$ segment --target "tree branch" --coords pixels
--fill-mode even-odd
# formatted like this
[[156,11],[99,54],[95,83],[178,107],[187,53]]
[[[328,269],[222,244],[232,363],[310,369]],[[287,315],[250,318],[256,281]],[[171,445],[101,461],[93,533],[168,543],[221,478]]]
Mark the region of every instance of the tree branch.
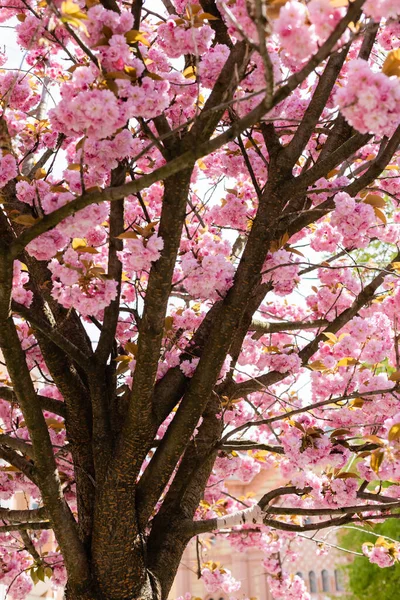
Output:
[[[223,517],[191,522],[187,521],[182,524],[182,531],[190,531],[191,537],[198,534],[248,524],[262,524],[287,531],[304,531],[317,530],[343,524],[353,515],[364,512],[379,512],[386,513],[391,508],[396,508],[400,507],[400,502],[393,498],[391,503],[386,503],[378,505],[361,505],[320,509],[306,509],[287,507],[278,507],[270,504],[272,500],[282,496],[294,494],[300,496],[307,494],[311,491],[310,487],[301,490],[293,486],[289,486],[276,489],[264,495],[256,505]],[[269,514],[276,515],[317,516],[342,514],[350,516],[336,518],[329,521],[319,522],[298,526],[288,523],[271,519]],[[375,515],[375,518],[382,518],[383,514]]]
[[48,522],[40,522],[36,523],[32,522],[26,522],[28,523],[11,524],[0,526],[0,532],[4,532],[23,531],[29,530],[36,531],[53,529],[52,523]]
[[223,44],[231,48],[233,44],[228,32],[228,30],[222,18],[222,16],[216,5],[215,0],[200,0],[200,4],[204,12],[212,15],[218,19],[216,20],[211,20],[209,23],[215,33],[216,40],[219,44]]
[[11,448],[20,452],[29,458],[34,460],[34,454],[33,450],[32,445],[20,438],[11,436],[6,434],[0,434],[0,446],[5,446]]
[[[96,192],[86,193],[49,214],[21,234],[8,250],[10,259],[17,258],[25,247],[34,239],[43,233],[53,228],[63,220],[88,206],[92,204],[120,199],[128,195],[135,194],[160,180],[164,180],[178,172],[194,165],[198,159],[218,149],[227,143],[233,140],[241,133],[258,122],[266,113],[283,100],[306,79],[311,72],[323,61],[328,57],[331,51],[359,10],[366,0],[355,0],[343,18],[315,55],[313,55],[306,65],[296,73],[289,77],[286,84],[279,88],[273,97],[272,102],[268,103],[266,97],[250,112],[224,132],[210,140],[198,144],[193,139],[194,147],[171,160],[167,164],[136,180],[114,188],[109,188]],[[329,167],[327,172],[335,167]]]
[[319,328],[327,326],[330,322],[325,319],[319,319],[307,322],[307,321],[278,322],[265,322],[253,319],[249,331],[253,331],[257,333],[263,334],[275,333],[287,331],[293,331],[311,329]]
[[[48,397],[42,395],[36,394],[36,400],[39,405],[41,409],[46,411],[51,412],[65,418],[66,414],[66,407],[64,402]],[[5,400],[11,403],[18,405],[18,399],[13,389],[5,386],[0,386],[0,398]]]
[[235,440],[230,443],[226,444],[220,444],[219,447],[222,451],[229,452],[236,451],[236,452],[252,450],[257,451],[261,450],[270,452],[276,454],[285,454],[283,447],[279,446],[274,446],[266,444],[253,442],[249,440]]
[[[123,240],[117,237],[123,232],[124,226],[124,199],[111,203],[110,209],[109,236],[108,275],[117,282],[117,293],[116,297],[105,310],[103,324],[98,345],[95,352],[95,356],[100,364],[104,364],[108,359],[115,340],[115,334],[118,321],[121,288],[122,264],[118,257],[118,252],[123,250]],[[123,181],[125,181],[126,165],[122,164],[119,168],[115,169],[112,176],[112,182],[116,180],[116,171],[123,171],[119,175]]]
[[14,301],[12,303],[12,308],[13,312],[22,317],[27,321],[30,322],[33,328],[38,330],[62,350],[85,370],[87,371],[91,369],[91,359],[71,341],[65,337],[54,327],[52,327],[49,323],[34,316],[32,311],[24,306]]
[[293,197],[304,196],[304,192],[307,188],[340,164],[347,158],[353,154],[368,142],[372,136],[371,134],[363,134],[356,132],[354,135],[326,157],[317,161],[315,165],[297,177],[293,182],[289,182],[283,189],[283,193],[287,192]]
[[382,172],[388,164],[400,145],[400,124],[384,148],[382,152],[380,152],[375,160],[371,161],[370,165],[366,172],[345,188],[345,190],[349,195],[353,197],[363,189],[372,183]]
[[27,522],[41,522],[47,518],[47,510],[43,507],[34,509],[18,510],[9,509],[0,507],[0,519],[3,521],[7,521],[10,523],[18,523],[18,524]]
[[[400,251],[394,259],[363,289],[349,308],[344,311],[333,321],[329,325],[324,331],[320,333],[309,343],[298,354],[302,361],[303,366],[316,351],[320,342],[325,339],[323,333],[336,333],[358,313],[360,309],[368,303],[373,297],[376,291],[383,282],[388,272],[393,270],[392,262],[400,260]],[[276,383],[285,378],[288,374],[271,371],[270,372],[250,380],[230,385],[227,393],[231,399],[239,398],[246,394],[254,392]]]
[[20,530],[20,536],[24,544],[25,548],[31,555],[36,563],[37,564],[39,565],[43,563],[43,560],[37,550],[32,540],[27,531],[28,530]]
[[10,448],[0,446],[0,458],[6,462],[14,467],[30,480],[38,486],[37,479],[37,475],[33,463],[29,461],[23,457],[17,452]]
[[221,444],[225,444],[232,436],[252,426],[256,426],[273,423],[286,418],[291,418],[292,416],[306,412],[310,410],[331,404],[336,404],[345,400],[354,399],[358,397],[367,397],[387,393],[391,393],[399,389],[395,386],[391,388],[378,390],[371,392],[359,392],[337,398],[331,398],[296,409],[286,412],[281,413],[272,417],[256,421],[248,422],[235,428],[227,433],[221,440]]
[[[0,344],[6,363],[9,375],[27,426],[35,455],[35,481],[39,486],[45,506],[54,525],[54,529],[68,569],[70,578],[74,585],[81,586],[83,582],[89,581],[90,575],[86,554],[83,546],[79,538],[76,523],[62,493],[49,432],[40,407],[36,401],[36,395],[13,319],[9,317],[5,320],[1,318],[0,327]],[[0,456],[4,454],[4,450],[0,450]],[[17,454],[19,461],[24,459]]]
[[280,159],[283,163],[287,163],[293,166],[301,155],[324,109],[350,49],[350,45],[346,45],[345,47],[337,51],[330,57],[324,70],[320,77],[312,98],[298,127],[291,141],[283,150]]

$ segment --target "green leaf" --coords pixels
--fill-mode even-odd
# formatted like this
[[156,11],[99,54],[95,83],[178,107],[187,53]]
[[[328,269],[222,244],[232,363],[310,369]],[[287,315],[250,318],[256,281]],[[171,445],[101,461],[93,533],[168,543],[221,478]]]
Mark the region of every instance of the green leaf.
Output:
[[45,571],[43,566],[39,566],[36,571],[36,573],[38,580],[44,582],[45,580]]
[[29,573],[33,583],[34,583],[35,586],[39,581],[39,579],[35,570],[33,569],[35,568],[31,568]]
[[53,570],[50,566],[46,566],[44,570],[45,575],[47,578],[51,578],[53,574]]

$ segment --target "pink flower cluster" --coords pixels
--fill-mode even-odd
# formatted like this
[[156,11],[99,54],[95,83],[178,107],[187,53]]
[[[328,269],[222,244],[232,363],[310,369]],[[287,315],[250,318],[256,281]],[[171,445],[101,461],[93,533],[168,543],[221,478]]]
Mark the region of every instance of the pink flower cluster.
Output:
[[54,298],[62,305],[68,309],[73,307],[77,310],[84,316],[97,316],[102,315],[102,311],[116,297],[117,289],[117,282],[114,280],[102,278],[100,273],[92,269],[101,268],[96,265],[89,265],[80,258],[79,254],[70,248],[64,254],[64,265],[57,260],[52,260],[49,265],[49,269],[52,273],[52,279],[53,285],[51,293]]
[[33,91],[33,80],[25,74],[12,71],[8,71],[0,73],[0,96],[7,101],[8,108],[28,111],[34,107],[38,103],[40,96]]
[[376,564],[382,568],[387,568],[393,566],[398,558],[400,554],[400,544],[378,544],[378,543],[373,546],[367,544],[363,544],[362,549],[364,555],[368,557],[370,562]]
[[373,207],[368,204],[356,201],[344,192],[340,192],[335,197],[335,209],[332,214],[331,223],[342,236],[344,246],[348,248],[362,248],[366,246],[375,232],[371,230],[376,224],[376,216]]
[[168,80],[155,80],[150,77],[143,77],[141,85],[132,85],[129,81],[121,79],[117,81],[119,90],[118,93],[119,97],[124,100],[125,105],[124,107],[126,118],[134,118],[142,117],[146,119],[152,118],[162,113],[168,106],[170,102],[170,94],[169,96],[170,84]]
[[231,573],[228,569],[215,568],[214,570],[210,570],[208,567],[202,569],[201,574],[204,585],[209,593],[213,593],[220,590],[228,594],[239,590],[241,586],[241,583],[234,579]]
[[[33,587],[33,583],[28,573],[22,571],[30,566],[30,562],[27,552],[20,552],[12,550],[0,552],[0,561],[2,565],[1,573],[2,577],[2,584],[6,586],[10,586],[8,590],[9,597],[14,600],[18,600],[27,596],[31,591]],[[7,547],[15,547],[15,536],[12,534],[3,534],[1,537],[1,544],[2,548],[7,549]]]
[[279,42],[283,50],[292,58],[300,60],[304,60],[314,53],[317,49],[317,39],[314,28],[309,26],[306,21],[308,15],[306,6],[296,0],[289,0],[281,9],[278,18],[273,22],[274,33],[278,36]]
[[207,222],[221,226],[226,226],[241,230],[246,231],[248,220],[248,215],[253,212],[247,201],[246,195],[239,194],[228,193],[221,206],[214,206],[209,212],[207,216]]
[[39,261],[49,260],[55,256],[58,252],[64,248],[69,240],[56,228],[44,233],[30,242],[27,247],[28,253]]
[[332,227],[328,221],[324,221],[317,226],[314,232],[310,243],[310,247],[314,250],[318,252],[334,252],[336,249],[338,244],[341,240],[341,236],[337,228]]
[[17,41],[21,46],[25,47],[29,47],[34,41],[38,41],[45,33],[45,27],[43,23],[33,14],[29,14],[25,16],[24,21],[19,23],[16,27],[17,37]]
[[79,285],[75,284],[69,286],[61,284],[59,281],[53,281],[52,296],[63,306],[68,309],[73,308],[80,312],[84,316],[102,316],[102,311],[109,305],[111,301],[115,299],[117,291],[117,282],[113,280],[101,280],[97,279],[92,281],[84,291]]
[[195,371],[200,359],[196,357],[191,360],[185,360],[180,363],[180,368],[186,377],[192,377]]
[[201,83],[204,87],[212,89],[229,55],[229,48],[222,44],[217,44],[210,48],[202,57],[199,67],[199,74]]
[[158,27],[158,36],[157,40],[160,47],[170,58],[177,58],[185,54],[193,54],[200,56],[207,52],[214,36],[214,33],[210,26],[206,24],[201,27],[187,27],[178,25],[175,19],[171,18],[166,22]]
[[271,281],[274,286],[274,293],[280,296],[284,296],[291,293],[299,282],[298,272],[299,268],[297,264],[298,260],[294,260],[293,256],[290,252],[283,249],[280,249],[275,252],[268,255],[263,267],[263,282]]
[[181,267],[185,278],[183,283],[187,291],[195,298],[210,299],[217,299],[225,295],[232,283],[235,270],[233,265],[226,257],[221,254],[210,254],[203,257],[200,262],[189,252],[181,257]]
[[396,19],[400,14],[400,9],[399,4],[397,0],[366,0],[365,4],[363,9],[365,13],[373,18],[378,22],[381,18],[390,19]]
[[12,298],[17,302],[29,308],[33,297],[32,291],[28,290],[23,287],[29,282],[29,274],[22,269],[22,264],[18,260],[14,264],[13,277],[13,281]]
[[164,244],[162,238],[154,235],[147,239],[142,239],[138,237],[135,239],[129,239],[125,240],[125,247],[123,251],[119,252],[119,256],[126,270],[130,273],[139,272],[143,270],[149,271],[151,263],[157,261],[160,257]]
[[354,273],[351,269],[347,268],[338,262],[333,269],[324,268],[318,270],[318,276],[322,285],[317,290],[315,287],[315,294],[310,294],[306,299],[307,305],[314,311],[316,315],[332,320],[344,310],[350,306],[354,299],[354,296],[360,292],[360,283],[358,279],[354,277]]
[[91,7],[87,12],[87,20],[85,20],[85,25],[89,34],[88,41],[91,46],[96,46],[100,39],[104,37],[103,30],[103,26],[110,28],[113,34],[121,35],[132,29],[133,25],[133,17],[130,11],[126,10],[122,10],[118,13],[114,11],[105,9],[100,3]]
[[54,130],[69,136],[74,137],[85,135],[90,138],[101,139],[108,137],[114,134],[116,130],[125,125],[126,119],[126,114],[124,108],[112,92],[108,90],[93,89],[93,90],[84,91],[71,98],[62,98],[55,108],[51,109],[49,112],[50,119]]
[[297,575],[291,576],[287,574],[284,574],[278,577],[268,577],[268,584],[274,600],[311,600],[311,597],[307,590],[304,580]]
[[335,101],[349,124],[362,133],[373,133],[380,136],[386,135],[391,136],[400,121],[400,80],[395,77],[389,77],[382,73],[373,71],[365,60],[355,59],[348,65],[348,72],[347,83],[336,92]]
[[6,154],[0,158],[0,188],[4,187],[7,183],[18,175],[18,170],[15,158],[10,154]]
[[184,12],[186,7],[190,4],[191,5],[195,5],[199,4],[199,0],[172,0],[172,2],[176,9],[177,13],[178,13],[180,14]]
[[310,0],[307,6],[310,22],[314,25],[316,34],[321,42],[325,40],[335,28],[338,23],[345,13],[344,8],[335,8],[333,4],[328,0]]

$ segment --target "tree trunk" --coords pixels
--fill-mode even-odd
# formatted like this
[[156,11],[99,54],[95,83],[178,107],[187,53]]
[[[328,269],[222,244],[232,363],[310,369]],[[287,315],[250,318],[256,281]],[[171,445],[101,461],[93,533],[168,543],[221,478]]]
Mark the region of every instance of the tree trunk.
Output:
[[100,591],[99,591],[95,581],[93,584],[93,588],[85,591],[80,591],[73,589],[67,585],[65,591],[64,600],[160,600],[160,597],[157,592],[151,586],[150,579],[148,576],[147,583],[139,593],[133,595],[127,590],[125,595],[121,596],[113,596],[105,595]]

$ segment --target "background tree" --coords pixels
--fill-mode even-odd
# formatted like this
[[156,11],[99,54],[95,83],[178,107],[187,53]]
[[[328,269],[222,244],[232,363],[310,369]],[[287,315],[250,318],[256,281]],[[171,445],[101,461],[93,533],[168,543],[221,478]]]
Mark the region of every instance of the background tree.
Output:
[[[25,60],[20,69],[12,69],[3,55],[1,75],[0,347],[5,362],[0,390],[3,431],[0,437],[1,497],[7,499],[22,489],[38,506],[16,511],[1,507],[1,577],[11,597],[22,599],[29,591],[32,580],[46,576],[66,586],[66,600],[120,600],[167,598],[184,549],[192,537],[213,532],[227,536],[236,548],[258,545],[264,549],[270,587],[275,598],[308,599],[302,579],[290,576],[283,559],[296,534],[395,515],[400,503],[397,485],[381,491],[375,480],[399,482],[399,353],[398,349],[399,267],[399,188],[400,98],[397,0],[313,1],[152,2],[0,0],[2,22],[13,23]],[[233,473],[247,482],[263,467],[278,466],[287,484],[258,500],[237,500],[226,495],[225,479]],[[198,565],[208,590],[234,591],[240,586],[231,573],[214,565]],[[352,253],[378,240],[387,245],[388,262],[357,262]],[[398,556],[397,545],[364,550],[389,567]],[[53,553],[42,552],[50,528],[59,544]]]

